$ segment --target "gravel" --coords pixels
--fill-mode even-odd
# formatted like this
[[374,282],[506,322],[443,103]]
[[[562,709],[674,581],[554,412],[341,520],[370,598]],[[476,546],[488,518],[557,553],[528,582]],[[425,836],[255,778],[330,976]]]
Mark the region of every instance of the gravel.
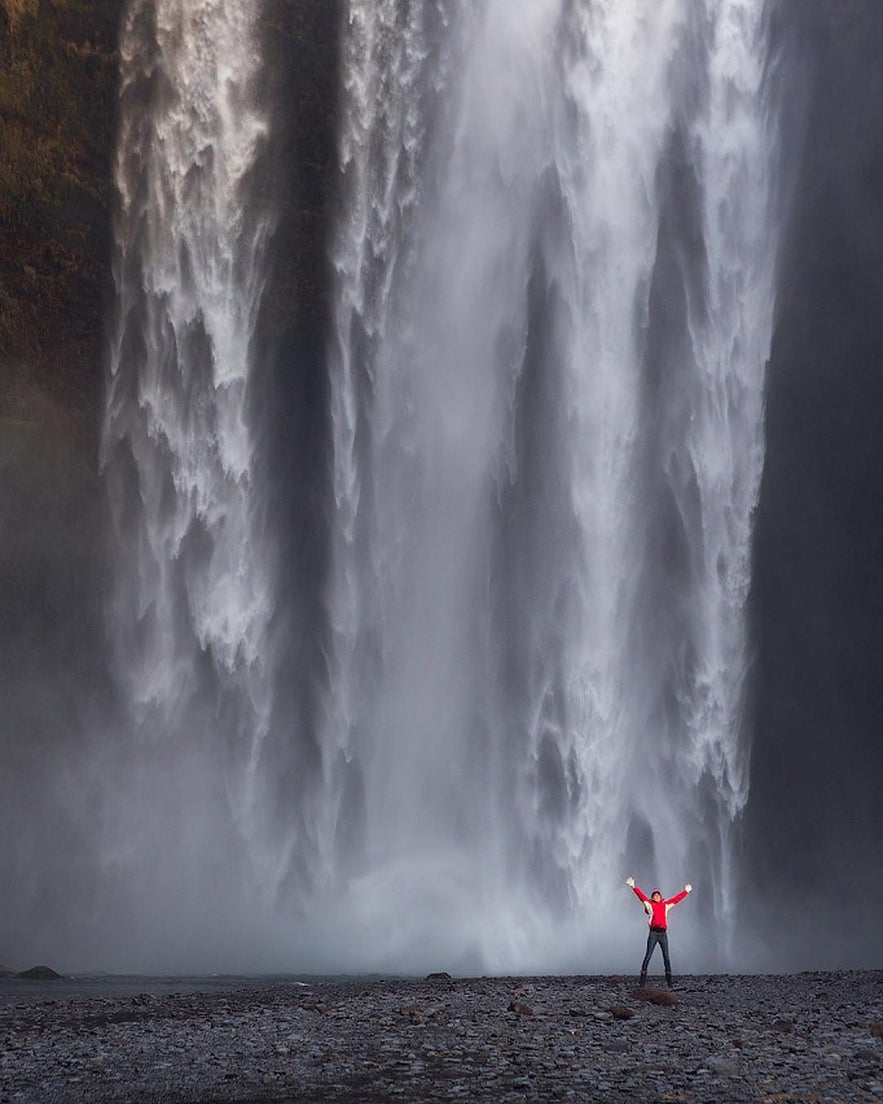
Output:
[[101,989],[35,981],[29,991],[0,979],[0,1104],[76,1104],[261,1102],[458,1101],[741,1102],[823,1104],[883,1101],[883,971],[779,975],[685,977],[677,981],[672,1005],[648,1000],[631,978],[599,977],[376,979],[253,982],[234,989],[216,985],[143,986],[143,991],[95,995]]

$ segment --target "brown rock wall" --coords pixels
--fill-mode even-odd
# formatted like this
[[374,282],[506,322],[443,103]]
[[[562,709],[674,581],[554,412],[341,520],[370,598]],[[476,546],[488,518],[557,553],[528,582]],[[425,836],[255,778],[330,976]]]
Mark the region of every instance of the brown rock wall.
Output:
[[84,447],[94,452],[102,385],[105,306],[109,289],[111,168],[116,112],[117,68],[116,47],[122,0],[0,0],[0,421],[38,422],[73,433]]

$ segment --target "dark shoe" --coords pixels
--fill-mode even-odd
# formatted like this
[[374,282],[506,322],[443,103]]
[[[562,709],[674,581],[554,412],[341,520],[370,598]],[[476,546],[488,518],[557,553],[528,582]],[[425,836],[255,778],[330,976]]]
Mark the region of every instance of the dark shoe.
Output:
[[671,988],[673,987],[672,975],[669,973],[666,974],[666,979],[668,987]]

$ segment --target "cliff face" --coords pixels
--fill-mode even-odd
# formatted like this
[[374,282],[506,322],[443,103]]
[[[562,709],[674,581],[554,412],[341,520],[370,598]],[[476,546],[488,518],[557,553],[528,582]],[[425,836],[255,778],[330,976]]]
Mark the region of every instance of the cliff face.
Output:
[[116,41],[123,0],[0,0],[0,625],[0,685],[9,745],[11,785],[23,784],[15,765],[30,746],[30,766],[48,761],[40,749],[72,736],[75,703],[96,693],[102,681],[102,498],[96,463],[105,342],[104,312],[110,289],[111,170],[117,95]]
[[767,455],[755,531],[752,631],[756,648],[752,781],[746,818],[746,873],[767,910],[766,930],[771,946],[779,946],[786,931],[796,947],[831,962],[856,962],[860,948],[874,946],[880,924],[878,903],[867,887],[880,881],[883,804],[880,799],[883,627],[883,511],[879,508],[883,475],[883,313],[883,115],[883,6],[869,0],[808,3],[785,4],[796,48],[789,86],[790,100],[806,95],[804,138],[791,165],[792,197],[778,296],[777,324],[768,376],[766,411]]
[[65,428],[87,449],[94,449],[100,404],[104,331],[103,315],[109,287],[111,172],[117,84],[116,42],[123,0],[0,0],[0,419]]

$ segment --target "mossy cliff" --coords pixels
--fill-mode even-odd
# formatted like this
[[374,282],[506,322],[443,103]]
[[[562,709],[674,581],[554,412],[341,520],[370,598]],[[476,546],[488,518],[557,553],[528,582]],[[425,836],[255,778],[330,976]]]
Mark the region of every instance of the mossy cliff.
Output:
[[44,424],[75,438],[81,447],[94,451],[102,381],[103,317],[109,289],[111,166],[116,111],[117,67],[116,45],[123,0],[0,0],[0,420]]

